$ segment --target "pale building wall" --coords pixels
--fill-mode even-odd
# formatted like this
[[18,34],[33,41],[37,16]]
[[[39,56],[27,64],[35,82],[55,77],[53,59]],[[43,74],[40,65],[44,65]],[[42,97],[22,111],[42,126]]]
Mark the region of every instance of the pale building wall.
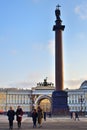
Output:
[[26,112],[29,111],[27,112],[31,111],[31,100],[30,102],[31,98],[30,100],[31,94],[31,90],[16,89],[3,89],[3,93],[1,89],[0,91],[0,110],[7,111],[11,105],[15,111],[16,110],[18,105],[19,105],[24,109],[22,110]]
[[[33,90],[15,89],[0,89],[0,110],[6,111],[8,110],[10,106],[14,106],[13,107],[16,111],[17,106],[20,105],[23,109],[26,112],[30,112],[32,109],[33,105],[36,105],[37,102],[44,98],[44,99],[47,98],[48,95],[50,99],[48,100],[51,100],[52,95],[52,91],[53,93],[54,89],[51,85],[51,89],[50,90],[50,86],[45,87],[41,86],[38,86],[38,87],[31,89]],[[82,88],[72,90],[68,89],[64,90],[67,91],[68,95],[68,105],[70,109],[70,111],[81,111],[81,108],[83,112],[87,112],[87,88],[85,87],[84,89]]]

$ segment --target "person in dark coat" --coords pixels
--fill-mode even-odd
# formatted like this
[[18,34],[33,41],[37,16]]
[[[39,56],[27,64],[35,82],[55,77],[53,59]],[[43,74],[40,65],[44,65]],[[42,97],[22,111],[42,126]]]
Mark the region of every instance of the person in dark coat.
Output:
[[13,122],[15,114],[15,112],[12,108],[11,106],[7,113],[8,118],[9,122],[9,130],[12,130],[13,128]]
[[78,112],[75,112],[75,121],[77,119],[79,122],[79,117]]
[[72,120],[73,117],[73,112],[70,112],[70,116]]
[[46,111],[44,111],[43,115],[44,113],[44,121],[46,121]]
[[19,105],[16,111],[16,117],[18,128],[22,127],[21,126],[21,124],[23,113],[23,111],[21,107]]
[[34,109],[32,113],[33,126],[33,128],[37,126],[36,125],[38,115],[36,111],[36,109]]

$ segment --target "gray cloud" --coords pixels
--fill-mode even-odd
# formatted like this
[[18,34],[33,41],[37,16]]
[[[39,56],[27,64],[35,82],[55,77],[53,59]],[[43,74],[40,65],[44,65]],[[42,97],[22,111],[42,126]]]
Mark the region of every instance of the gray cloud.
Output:
[[77,80],[66,80],[64,81],[65,85],[65,88],[75,89],[80,88],[80,87],[83,81],[84,83],[85,79],[79,79]]
[[23,82],[19,82],[8,85],[12,88],[12,87],[17,88],[31,88],[36,86],[36,83],[35,83],[31,81],[32,82],[22,81]]

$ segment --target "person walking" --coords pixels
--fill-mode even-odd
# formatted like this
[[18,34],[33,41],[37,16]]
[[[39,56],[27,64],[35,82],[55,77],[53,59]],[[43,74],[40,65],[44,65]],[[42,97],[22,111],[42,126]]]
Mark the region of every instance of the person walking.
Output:
[[15,112],[10,105],[10,108],[7,113],[8,118],[9,122],[9,130],[12,130],[13,128],[13,122],[15,114]]
[[73,117],[73,112],[70,112],[70,116],[72,120]]
[[44,121],[46,121],[46,111],[44,111],[43,115],[44,113]]
[[16,117],[18,128],[21,128],[21,124],[23,113],[23,111],[21,107],[19,106],[18,105],[16,112]]
[[79,122],[79,117],[78,112],[75,112],[75,121],[78,120]]
[[72,119],[75,120],[75,112],[73,112],[72,115]]
[[34,110],[33,108],[32,116],[33,124],[33,128],[37,126],[36,125],[38,115],[35,108]]
[[39,128],[42,127],[42,122],[43,114],[42,110],[40,106],[39,105],[37,110],[38,116],[38,123],[39,127],[38,125]]

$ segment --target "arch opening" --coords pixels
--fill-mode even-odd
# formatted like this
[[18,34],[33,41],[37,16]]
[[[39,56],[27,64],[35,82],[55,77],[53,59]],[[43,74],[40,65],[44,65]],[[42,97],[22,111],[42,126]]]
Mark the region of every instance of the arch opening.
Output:
[[51,112],[51,97],[47,96],[42,96],[38,98],[36,103],[36,107],[39,105],[42,109],[44,111],[48,113]]

